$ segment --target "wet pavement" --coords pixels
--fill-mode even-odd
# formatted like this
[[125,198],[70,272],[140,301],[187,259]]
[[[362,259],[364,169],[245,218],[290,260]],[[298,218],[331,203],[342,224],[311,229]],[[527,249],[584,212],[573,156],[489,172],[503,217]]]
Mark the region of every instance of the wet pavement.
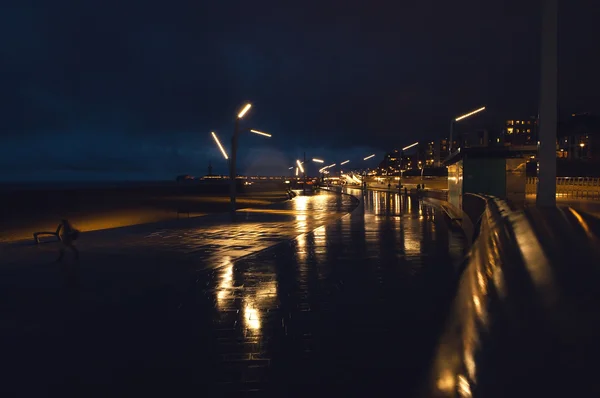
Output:
[[[408,396],[424,377],[431,360],[456,279],[455,267],[464,253],[464,241],[460,234],[449,230],[441,212],[414,199],[370,191],[356,210],[339,219],[339,214],[352,205],[351,197],[327,194],[311,198],[298,198],[281,207],[246,213],[248,225],[225,225],[216,220],[212,226],[164,226],[159,234],[140,234],[143,230],[112,231],[121,236],[99,238],[85,248],[82,240],[82,260],[78,269],[68,262],[60,268],[45,261],[52,251],[45,248],[34,257],[22,248],[13,250],[10,264],[2,268],[0,335],[5,380],[13,381],[0,387],[14,395],[98,395],[117,394],[221,395],[226,392],[236,395],[367,394]],[[217,228],[224,241],[212,248],[205,242]],[[284,242],[254,254],[247,247],[267,247],[270,243]],[[178,244],[196,228],[196,238]],[[247,236],[243,244],[237,244],[242,235]],[[294,233],[301,235],[286,241]]]

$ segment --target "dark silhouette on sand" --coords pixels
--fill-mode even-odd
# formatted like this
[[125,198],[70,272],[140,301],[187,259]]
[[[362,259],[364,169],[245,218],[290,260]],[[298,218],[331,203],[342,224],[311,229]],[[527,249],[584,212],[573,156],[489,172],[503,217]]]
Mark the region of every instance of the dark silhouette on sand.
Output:
[[71,225],[68,220],[62,219],[58,229],[59,234],[61,241],[61,245],[59,255],[57,261],[61,261],[63,259],[66,249],[66,248],[70,248],[73,252],[77,261],[79,258],[79,252],[75,246],[74,242],[78,237],[80,232]]

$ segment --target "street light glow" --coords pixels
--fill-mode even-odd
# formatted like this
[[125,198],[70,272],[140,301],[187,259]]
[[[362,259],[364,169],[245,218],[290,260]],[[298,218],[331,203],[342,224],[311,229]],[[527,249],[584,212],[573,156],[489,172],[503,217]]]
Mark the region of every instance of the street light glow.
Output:
[[403,150],[403,151],[413,147],[419,144],[417,143],[419,142],[416,142],[412,144],[401,149]]
[[302,173],[304,173],[304,169],[301,162],[298,159],[297,162],[298,167]]
[[291,170],[295,167],[293,166],[291,167],[289,167],[288,170]]
[[332,164],[326,167],[326,168],[330,168],[336,166],[335,162],[334,164]]
[[486,109],[485,105],[484,107],[482,107],[473,111],[458,117],[454,120],[457,122],[464,119],[469,117],[482,111]]
[[341,162],[340,165],[343,165],[348,163],[350,161],[348,160]]
[[228,160],[228,156],[226,152],[218,138],[215,132],[211,132],[212,136],[219,148],[225,159]]
[[268,137],[272,137],[272,135],[268,133],[263,132],[251,129],[250,132],[260,135]]
[[312,162],[320,163],[324,163],[324,160],[315,158],[311,159],[314,161]]
[[295,169],[295,175],[298,176],[299,172],[299,170],[297,166]]
[[580,147],[583,148],[585,145],[585,143],[580,143]]
[[248,111],[251,107],[252,105],[249,103],[247,103],[243,109],[242,109],[238,115],[238,118],[241,119]]
[[372,158],[375,157],[375,154],[371,154],[373,155],[370,155],[364,158],[363,160],[367,160]]

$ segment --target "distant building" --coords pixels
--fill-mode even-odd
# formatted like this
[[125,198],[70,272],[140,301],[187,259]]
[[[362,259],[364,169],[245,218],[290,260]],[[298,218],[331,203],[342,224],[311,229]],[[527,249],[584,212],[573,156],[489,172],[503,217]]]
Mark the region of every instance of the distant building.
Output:
[[434,167],[438,167],[442,166],[443,161],[449,156],[449,140],[447,137],[442,139],[435,141],[434,146]]
[[395,150],[386,154],[382,162],[380,163],[379,168],[384,174],[388,175],[392,175],[399,174],[401,169],[401,151]]
[[538,119],[533,116],[532,117],[520,119],[512,119],[506,120],[505,125],[501,139],[505,146],[537,145],[538,137]]
[[422,152],[423,156],[424,163],[424,167],[435,167],[435,158],[436,160],[435,151],[436,148],[435,141],[429,141],[429,142],[424,143]]
[[560,123],[558,132],[557,153],[557,158],[564,158],[572,160],[577,160],[593,162],[600,162],[600,117],[587,113],[577,113],[572,115],[568,119]]

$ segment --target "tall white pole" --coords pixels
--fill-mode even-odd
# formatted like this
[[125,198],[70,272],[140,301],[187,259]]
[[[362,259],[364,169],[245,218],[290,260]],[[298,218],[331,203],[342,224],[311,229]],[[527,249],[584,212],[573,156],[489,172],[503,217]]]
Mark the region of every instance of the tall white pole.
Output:
[[542,14],[541,61],[541,81],[539,127],[539,175],[537,195],[537,206],[556,206],[556,150],[558,107],[558,0],[544,0]]

